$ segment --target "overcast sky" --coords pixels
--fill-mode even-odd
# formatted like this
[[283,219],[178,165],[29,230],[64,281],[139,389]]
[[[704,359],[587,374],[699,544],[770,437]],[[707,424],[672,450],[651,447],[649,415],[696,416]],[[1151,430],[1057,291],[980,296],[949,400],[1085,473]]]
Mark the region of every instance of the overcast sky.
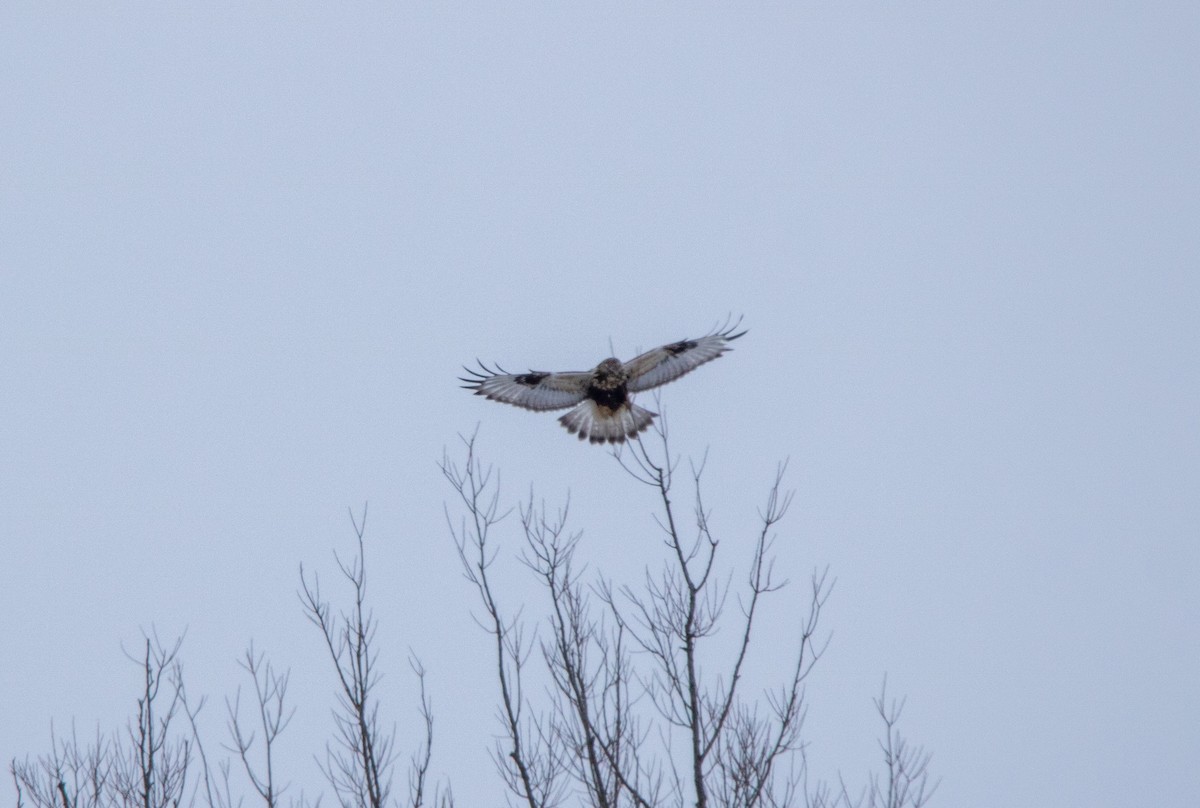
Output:
[[[2,4],[0,20],[0,757],[6,762],[48,748],[50,727],[116,728],[134,708],[139,672],[123,656],[152,625],[165,638],[188,632],[182,653],[191,690],[211,697],[206,720],[219,743],[221,701],[240,681],[235,659],[250,640],[292,673],[298,716],[283,742],[285,777],[311,796],[323,786],[311,760],[329,733],[334,676],[295,598],[298,564],[329,574],[353,537],[346,511],[369,500],[368,551],[384,669],[383,697],[407,751],[416,713],[409,649],[428,667],[437,725],[433,768],[467,807],[503,802],[489,761],[496,689],[442,513],[450,493],[435,464],[478,424],[480,452],[502,470],[506,497],[566,498],[593,567],[630,579],[662,557],[648,491],[629,481],[604,451],[575,441],[549,416],[489,403],[458,388],[459,367],[477,357],[515,369],[577,369],[706,331],[732,312],[750,331],[733,352],[662,391],[676,447],[687,458],[708,452],[709,496],[726,563],[739,570],[776,464],[786,458],[795,506],[779,529],[778,566],[797,584],[768,611],[760,671],[780,670],[808,572],[827,565],[838,582],[824,619],[832,644],[810,681],[807,737],[814,776],[858,782],[878,758],[870,702],[886,672],[892,692],[909,696],[903,730],[933,753],[941,806],[1191,806],[1200,790],[1200,159],[1200,11],[1191,4],[1040,2],[791,4],[774,6],[354,5]],[[503,589],[513,606],[541,595],[515,567]]]

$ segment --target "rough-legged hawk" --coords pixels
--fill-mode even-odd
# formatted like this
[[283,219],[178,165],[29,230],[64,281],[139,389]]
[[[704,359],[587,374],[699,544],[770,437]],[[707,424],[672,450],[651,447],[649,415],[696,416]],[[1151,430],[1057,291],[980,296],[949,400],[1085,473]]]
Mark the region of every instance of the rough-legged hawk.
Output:
[[647,428],[656,414],[633,403],[629,394],[650,389],[674,380],[729,350],[729,343],[743,335],[745,331],[734,333],[735,325],[699,338],[679,341],[656,348],[623,363],[615,358],[607,358],[591,371],[561,373],[537,371],[511,375],[499,367],[492,369],[480,362],[480,370],[464,368],[470,376],[461,378],[467,388],[490,399],[537,411],[575,407],[557,420],[570,432],[593,443],[620,443]]

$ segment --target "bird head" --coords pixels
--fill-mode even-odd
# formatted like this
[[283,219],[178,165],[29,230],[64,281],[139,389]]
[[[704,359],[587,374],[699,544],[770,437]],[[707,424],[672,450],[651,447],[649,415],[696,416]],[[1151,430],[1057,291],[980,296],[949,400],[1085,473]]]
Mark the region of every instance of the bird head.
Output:
[[593,372],[595,383],[602,387],[616,387],[627,382],[627,375],[620,360],[610,357],[599,364]]

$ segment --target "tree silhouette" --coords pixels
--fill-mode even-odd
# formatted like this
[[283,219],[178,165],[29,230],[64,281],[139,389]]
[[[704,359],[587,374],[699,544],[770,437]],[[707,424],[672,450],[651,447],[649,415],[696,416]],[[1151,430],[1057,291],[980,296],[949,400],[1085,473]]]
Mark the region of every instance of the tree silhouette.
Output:
[[[805,682],[828,642],[818,630],[833,584],[826,570],[814,571],[795,606],[799,617],[783,664],[771,666],[777,681],[765,690],[751,692],[747,672],[756,647],[781,648],[779,639],[760,636],[763,601],[791,592],[774,567],[773,539],[793,500],[783,487],[785,465],[778,467],[754,526],[743,538],[717,538],[702,494],[703,462],[690,468],[691,508],[680,511],[675,486],[679,462],[672,457],[664,418],[653,435],[612,451],[621,468],[651,494],[664,553],[635,581],[619,582],[600,569],[590,573],[578,558],[582,533],[568,529],[568,508],[549,509],[531,496],[514,507],[504,506],[496,472],[478,458],[475,436],[463,440],[464,459],[457,463],[444,454],[441,467],[459,502],[445,513],[461,566],[483,609],[477,620],[490,638],[501,728],[492,756],[511,803],[541,808],[571,804],[608,808],[694,805],[698,808],[921,808],[932,796],[928,753],[907,741],[897,728],[905,702],[889,699],[885,682],[874,704],[883,725],[880,744],[884,767],[853,795],[846,781],[810,783],[803,732],[807,703]],[[249,798],[271,808],[282,805],[289,785],[278,772],[276,747],[296,710],[288,701],[289,670],[280,671],[251,643],[239,663],[250,683],[246,720],[241,690],[225,702],[228,757],[211,756],[197,722],[205,701],[189,701],[180,658],[181,639],[166,645],[151,631],[131,658],[142,672],[139,694],[126,729],[86,740],[51,732],[50,752],[10,764],[18,808],[235,808]],[[394,788],[398,748],[379,697],[378,625],[367,594],[366,507],[359,518],[350,513],[356,544],[348,561],[334,552],[338,577],[349,589],[349,607],[337,610],[322,594],[319,576],[300,569],[299,596],[304,616],[316,627],[335,675],[334,731],[316,762],[341,808],[452,807],[450,786],[430,783],[434,722],[425,668],[409,655],[420,689],[421,730],[409,759],[407,789]],[[541,612],[506,606],[494,563],[502,551],[497,533],[511,529],[520,536],[517,557],[545,593]],[[738,546],[749,562],[744,579],[734,582],[723,550]],[[320,805],[301,794],[286,799],[293,806]]]
[[[776,575],[772,553],[773,531],[787,513],[792,497],[782,489],[785,466],[779,467],[748,542],[749,574],[739,587],[718,569],[718,547],[702,495],[703,463],[691,469],[693,533],[685,534],[673,496],[678,460],[672,458],[664,419],[655,427],[656,441],[639,438],[612,452],[626,473],[647,487],[658,502],[657,523],[668,553],[658,570],[647,566],[641,582],[617,584],[601,571],[585,580],[576,556],[582,534],[567,529],[567,507],[552,512],[528,499],[512,508],[503,506],[496,471],[478,458],[475,436],[463,438],[465,458],[457,463],[445,455],[440,468],[460,501],[457,516],[448,509],[447,518],[464,574],[475,589],[484,612],[478,621],[492,638],[503,735],[493,751],[494,764],[515,800],[532,808],[558,807],[574,797],[579,804],[607,808],[662,805],[733,808],[761,806],[922,806],[932,794],[927,775],[929,755],[906,744],[896,727],[901,708],[882,696],[875,703],[886,727],[882,745],[887,771],[854,799],[843,781],[836,791],[820,781],[809,791],[801,736],[805,712],[804,682],[826,645],[817,635],[820,616],[833,587],[826,571],[813,572],[804,598],[805,608],[782,681],[756,697],[745,694],[744,676],[762,600],[783,591],[787,582]],[[514,509],[521,529],[519,560],[534,574],[546,595],[544,616],[536,622],[502,606],[493,569],[500,550],[495,534]],[[738,639],[724,655],[714,640],[719,628],[731,627]]]

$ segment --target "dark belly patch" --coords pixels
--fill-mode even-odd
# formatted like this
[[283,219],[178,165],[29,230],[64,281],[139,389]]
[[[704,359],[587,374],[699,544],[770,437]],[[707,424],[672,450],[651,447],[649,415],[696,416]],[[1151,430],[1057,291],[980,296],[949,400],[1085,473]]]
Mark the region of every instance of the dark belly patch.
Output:
[[609,408],[611,410],[616,410],[627,402],[627,393],[624,385],[609,389],[600,388],[594,385],[589,385],[587,392],[587,397],[601,406]]

